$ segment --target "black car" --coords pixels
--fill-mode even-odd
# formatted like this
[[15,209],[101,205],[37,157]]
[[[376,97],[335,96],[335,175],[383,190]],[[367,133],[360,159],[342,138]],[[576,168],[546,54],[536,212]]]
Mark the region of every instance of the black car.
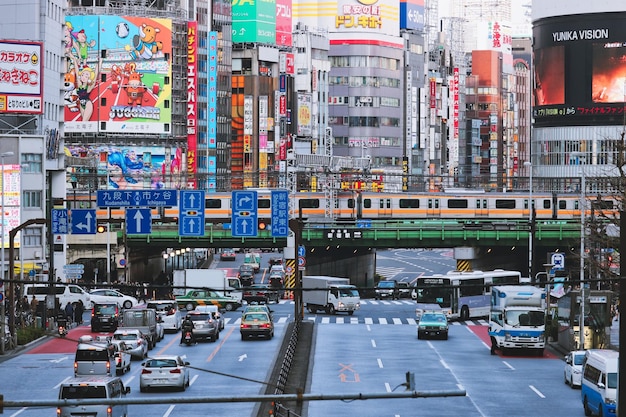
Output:
[[119,306],[114,302],[112,303],[94,303],[91,315],[91,332],[97,332],[108,331],[113,332],[118,329],[119,319]]
[[400,293],[397,281],[393,280],[380,280],[375,289],[375,298],[378,300],[385,298],[389,298],[393,300],[399,299]]
[[251,266],[246,264],[242,264],[239,269],[239,278],[241,282],[241,285],[245,287],[251,286],[254,282],[254,270]]

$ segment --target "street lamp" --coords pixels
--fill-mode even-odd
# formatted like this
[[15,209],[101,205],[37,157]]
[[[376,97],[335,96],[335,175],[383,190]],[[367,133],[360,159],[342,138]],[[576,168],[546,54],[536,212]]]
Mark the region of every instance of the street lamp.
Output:
[[[10,157],[15,154],[11,150],[6,152],[0,153],[0,164],[1,162],[0,174],[2,181],[2,191],[0,204],[2,206],[0,238],[1,249],[0,250],[0,260],[2,271],[2,280],[5,280],[5,251],[4,247],[5,243],[4,239],[5,235],[5,193],[6,189],[5,182],[4,167],[5,157]],[[5,350],[5,302],[3,298],[1,301],[0,316],[0,353],[4,354]]]
[[533,260],[533,255],[534,221],[534,209],[532,189],[533,189],[533,176],[532,161],[528,161],[524,162],[524,167],[528,167],[529,171],[529,239],[528,246],[529,250],[528,255],[528,276],[530,280],[532,278]]

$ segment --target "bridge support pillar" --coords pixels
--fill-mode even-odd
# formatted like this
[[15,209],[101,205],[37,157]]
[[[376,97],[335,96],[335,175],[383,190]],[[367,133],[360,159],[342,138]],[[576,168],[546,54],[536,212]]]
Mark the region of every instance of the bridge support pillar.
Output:
[[456,269],[459,271],[473,271],[473,262],[478,256],[478,252],[477,248],[469,247],[455,247],[454,250],[454,257],[456,261]]

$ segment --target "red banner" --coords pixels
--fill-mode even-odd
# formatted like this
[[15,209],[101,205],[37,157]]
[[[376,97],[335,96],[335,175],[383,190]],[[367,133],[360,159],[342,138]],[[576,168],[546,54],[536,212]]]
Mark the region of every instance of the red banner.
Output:
[[196,158],[197,150],[197,42],[196,38],[197,34],[197,22],[193,21],[188,22],[188,57],[187,80],[187,172],[188,178],[187,183],[187,187],[193,189],[197,188],[196,174],[197,170],[197,162]]

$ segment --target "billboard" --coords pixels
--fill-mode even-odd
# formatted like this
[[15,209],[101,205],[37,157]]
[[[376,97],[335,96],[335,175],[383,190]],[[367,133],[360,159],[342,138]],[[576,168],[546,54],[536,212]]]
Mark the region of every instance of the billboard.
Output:
[[232,4],[232,37],[233,43],[243,43],[248,42],[252,43],[259,42],[257,43],[275,44],[276,40],[276,22],[277,8],[275,0],[234,0]]
[[276,46],[292,46],[292,0],[276,0]]
[[97,167],[99,180],[106,182],[97,188],[118,189],[177,189],[186,187],[186,157],[184,148],[156,146],[120,146],[92,144],[86,145],[68,145],[65,149],[65,155],[86,158],[95,158],[99,161]]
[[43,44],[39,42],[15,41],[0,40],[0,113],[18,113],[39,114],[43,113],[43,69],[42,56]]
[[405,29],[419,31],[423,31],[425,19],[424,8],[424,0],[400,0],[400,29]]
[[187,57],[188,61],[187,70],[187,163],[187,171],[190,175],[188,183],[188,188],[195,189],[197,184],[195,174],[197,171],[197,127],[198,123],[197,110],[197,95],[198,91],[197,84],[197,71],[198,65],[197,61],[198,57],[197,48],[197,22],[191,21],[187,23],[187,47],[188,53]]
[[625,119],[626,71],[626,13],[598,13],[594,14],[546,18],[536,22],[533,29],[534,47],[534,100],[533,115],[536,126],[593,125],[622,125]]
[[171,90],[172,22],[168,19],[122,16],[86,16],[67,16],[63,29],[66,63],[64,85],[64,110],[65,132],[159,134],[171,133]]

